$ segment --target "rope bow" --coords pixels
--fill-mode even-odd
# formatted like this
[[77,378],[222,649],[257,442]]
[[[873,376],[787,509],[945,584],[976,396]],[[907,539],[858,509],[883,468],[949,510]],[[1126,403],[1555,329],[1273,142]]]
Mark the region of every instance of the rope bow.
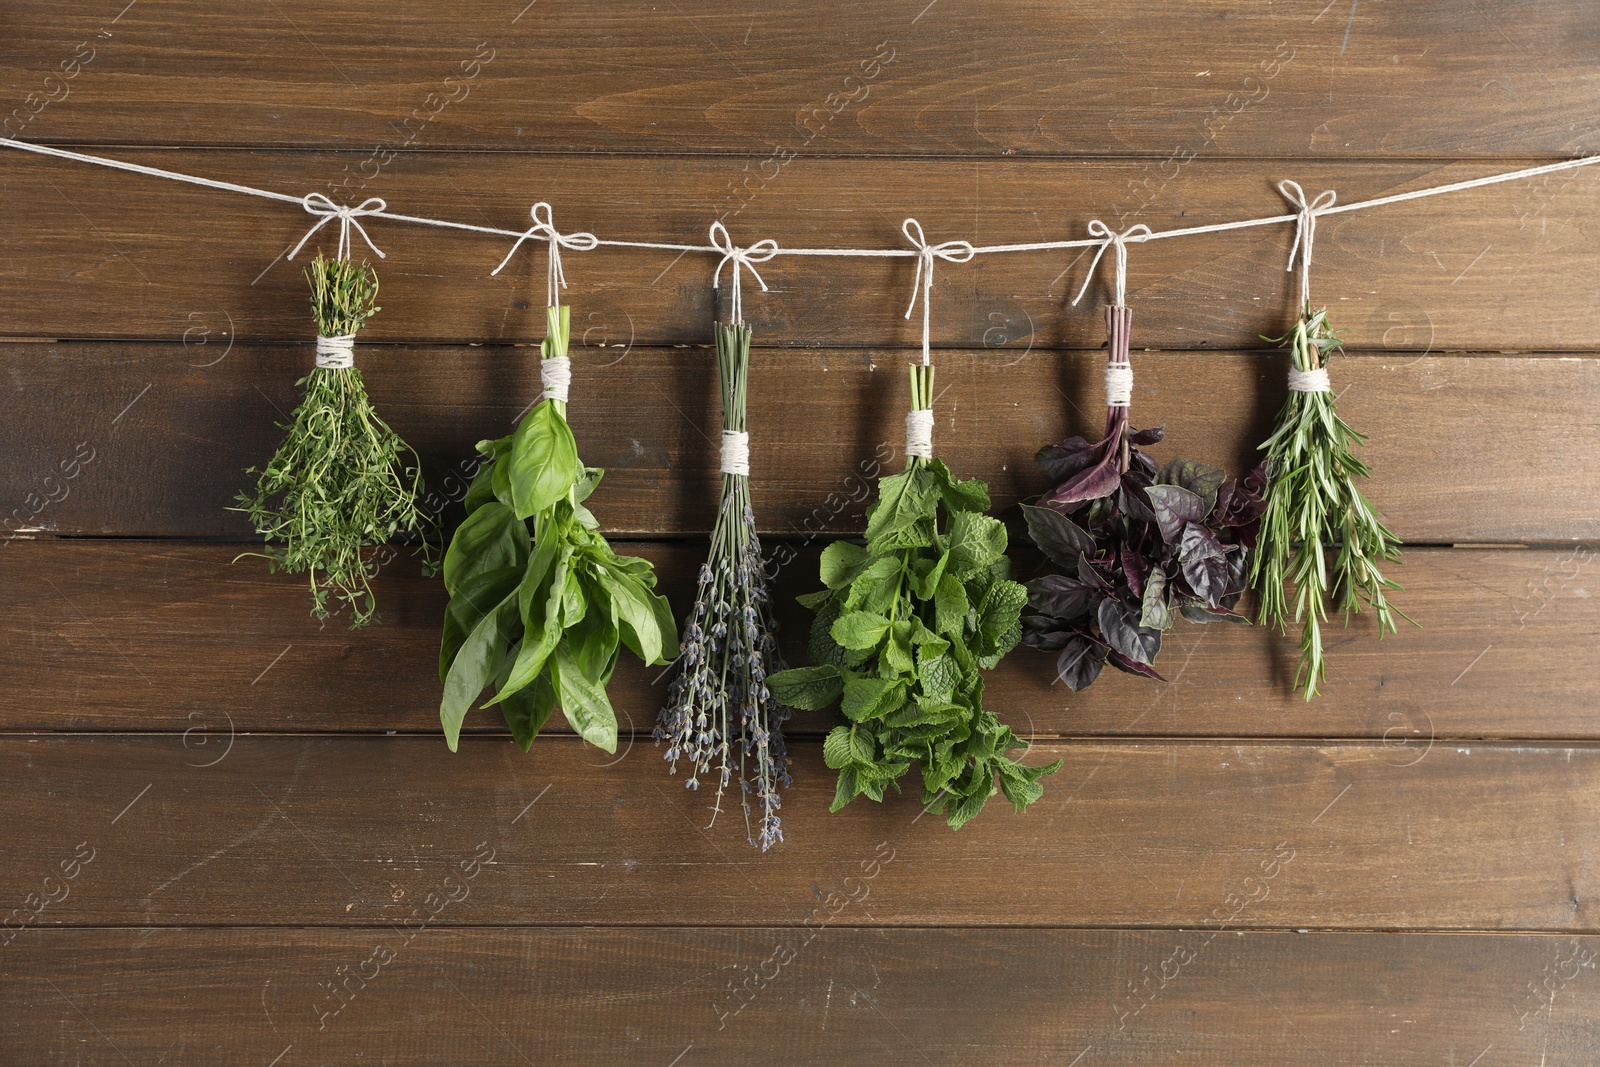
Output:
[[380,258],[386,258],[385,253],[378,249],[359,221],[359,217],[379,215],[388,207],[382,198],[372,197],[355,206],[337,204],[319,191],[304,195],[301,202],[305,211],[313,215],[320,216],[286,258],[291,260],[321,228],[336,218],[340,223],[340,234],[337,256],[340,260],[348,259],[351,246],[350,233],[352,227],[357,231],[368,246]]
[[770,239],[764,239],[747,248],[740,248],[733,243],[729,232],[719,219],[711,224],[709,236],[712,246],[723,254],[714,273],[713,288],[720,288],[720,277],[725,266],[732,264],[731,301],[731,322],[743,322],[742,307],[741,269],[749,270],[764,292],[769,290],[754,264],[768,262],[780,252],[776,242]]
[[1333,207],[1336,202],[1336,193],[1333,189],[1324,190],[1315,199],[1308,201],[1301,186],[1294,181],[1285,179],[1278,183],[1279,190],[1297,209],[1295,238],[1290,252],[1287,270],[1294,271],[1297,254],[1300,264],[1301,302],[1302,308],[1310,303],[1309,280],[1317,216]]
[[559,291],[567,285],[561,258],[561,248],[588,251],[598,247],[598,237],[586,232],[562,234],[553,226],[553,207],[547,202],[540,201],[529,210],[534,224],[518,238],[500,264],[490,274],[495,276],[508,264],[524,241],[535,238],[546,240],[548,244],[547,289],[547,306],[558,307],[560,303]]
[[1088,234],[1101,240],[1089,267],[1083,285],[1071,303],[1074,307],[1081,301],[1093,279],[1097,267],[1108,246],[1114,249],[1114,297],[1113,306],[1125,306],[1127,253],[1126,246],[1128,241],[1142,242],[1153,234],[1146,224],[1136,224],[1119,233],[1112,230],[1101,219],[1092,219],[1088,225]]
[[948,241],[937,245],[929,245],[919,221],[908,217],[903,223],[902,232],[917,249],[917,267],[912,297],[904,317],[909,319],[916,307],[920,296],[923,311],[922,322],[922,365],[930,365],[930,305],[935,258],[952,263],[969,263],[976,254],[974,247],[965,240]]

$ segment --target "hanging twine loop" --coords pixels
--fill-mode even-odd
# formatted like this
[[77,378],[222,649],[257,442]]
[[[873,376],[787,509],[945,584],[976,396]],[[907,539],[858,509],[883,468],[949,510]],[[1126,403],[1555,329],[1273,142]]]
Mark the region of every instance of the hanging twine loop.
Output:
[[1099,218],[1089,221],[1088,228],[1089,236],[1101,239],[1079,292],[1070,303],[1074,307],[1082,300],[1094,278],[1096,269],[1108,247],[1114,250],[1114,281],[1112,306],[1125,307],[1127,254],[1126,245],[1129,241],[1141,242],[1153,235],[1148,226],[1141,223],[1132,225],[1120,233],[1114,231]]
[[769,290],[754,264],[769,262],[779,253],[779,246],[772,239],[764,239],[746,248],[736,246],[724,224],[719,219],[711,225],[709,235],[712,246],[723,254],[713,275],[713,288],[719,289],[722,270],[731,263],[731,322],[743,323],[742,305],[741,268],[749,271],[764,292]]
[[[974,246],[963,239],[929,246],[919,222],[912,217],[903,221],[902,232],[918,250],[917,267],[912,297],[904,317],[908,320],[916,308],[920,297],[922,308],[922,364],[927,367],[931,362],[930,340],[931,296],[935,258],[951,263],[964,263],[972,261],[976,253]],[[908,421],[908,452],[910,451]]]
[[1331,189],[1325,190],[1312,200],[1308,201],[1301,186],[1293,180],[1284,179],[1278,183],[1278,190],[1297,210],[1295,237],[1289,256],[1287,270],[1294,271],[1297,258],[1300,266],[1300,302],[1302,307],[1308,306],[1310,301],[1310,275],[1317,216],[1334,206],[1337,199],[1336,192]]
[[385,253],[378,249],[360,222],[360,217],[378,215],[386,210],[387,204],[382,198],[372,197],[355,206],[336,204],[321,192],[312,192],[304,196],[301,202],[305,211],[319,217],[318,221],[310,228],[286,258],[291,260],[322,227],[335,219],[339,219],[340,229],[337,259],[348,260],[351,247],[350,232],[353,227],[373,252],[380,258],[386,258]]
[[553,226],[553,207],[547,202],[540,201],[529,210],[534,224],[518,238],[499,265],[491,272],[491,276],[498,275],[511,260],[524,241],[537,238],[548,241],[547,287],[547,307],[560,307],[560,290],[567,286],[561,258],[561,248],[587,252],[598,247],[599,241],[595,235],[585,232],[562,234]]

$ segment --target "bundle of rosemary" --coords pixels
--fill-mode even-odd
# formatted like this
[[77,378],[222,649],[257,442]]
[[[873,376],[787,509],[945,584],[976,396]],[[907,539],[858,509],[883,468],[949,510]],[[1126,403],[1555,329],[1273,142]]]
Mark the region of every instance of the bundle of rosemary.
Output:
[[824,762],[840,772],[832,811],[862,794],[878,801],[918,762],[925,808],[943,811],[953,829],[975,817],[995,793],[1002,792],[1019,813],[1043,794],[1038,780],[1062,765],[1024,766],[1007,754],[1028,745],[982,705],[982,671],[992,669],[1021,637],[1019,617],[1027,592],[1010,578],[1005,525],[988,516],[988,488],[978,479],[957,481],[931,449],[933,367],[911,367],[912,410],[907,420],[907,464],[905,472],[880,479],[878,500],[868,509],[865,547],[846,542],[831,544],[821,557],[821,576],[825,589],[799,599],[816,614],[809,648],[816,666],[773,674],[769,684],[780,700],[796,708],[821,709],[839,699],[845,723],[832,729],[824,744]]
[[[266,553],[242,553],[267,558],[273,571],[309,574],[313,616],[324,620],[330,613],[330,595],[350,608],[352,629],[373,620],[377,607],[370,583],[377,569],[368,552],[401,534],[422,536],[433,524],[417,503],[423,488],[417,454],[375,413],[359,370],[353,366],[354,335],[377,310],[378,280],[372,267],[343,258],[328,260],[319,254],[305,273],[311,288],[311,307],[318,331],[315,368],[298,383],[305,393],[285,429],[285,439],[265,469],[248,468],[247,473],[259,475],[254,494],[239,493],[235,510],[244,512],[268,542]],[[426,560],[431,555],[425,539],[420,550]]]
[[1249,579],[1260,595],[1259,622],[1285,632],[1291,616],[1287,586],[1295,585],[1292,619],[1301,629],[1301,659],[1293,682],[1311,700],[1326,675],[1321,630],[1331,600],[1344,612],[1345,624],[1366,605],[1374,609],[1380,633],[1397,631],[1395,616],[1410,619],[1389,604],[1386,591],[1401,588],[1382,574],[1380,564],[1400,561],[1400,547],[1357,484],[1369,471],[1352,449],[1366,439],[1339,417],[1325,368],[1342,343],[1328,323],[1327,312],[1306,304],[1292,330],[1283,338],[1262,338],[1290,346],[1290,394],[1280,413],[1274,433],[1262,444],[1268,473],[1266,505]]
[[792,713],[774,698],[767,676],[784,670],[764,565],[749,494],[746,398],[751,331],[742,321],[717,324],[715,337],[723,416],[721,500],[712,535],[709,559],[700,570],[695,604],[684,632],[677,674],[654,732],[655,740],[669,742],[665,755],[674,774],[680,758],[688,764],[687,788],[699,789],[701,775],[715,775],[716,801],[712,817],[714,824],[728,783],[737,775],[748,838],[764,851],[782,840],[779,787],[791,783],[781,725]]
[[657,578],[648,560],[614,554],[585,503],[605,472],[582,464],[566,417],[570,308],[550,306],[541,369],[546,395],[524,418],[512,436],[477,445],[488,461],[478,471],[465,498],[467,517],[454,534],[444,558],[444,580],[449,594],[440,653],[440,677],[445,686],[439,714],[449,747],[454,752],[467,711],[487,687],[495,693],[483,706],[498,705],[519,746],[526,751],[558,703],[572,728],[590,743],[614,753],[618,738],[616,716],[605,692],[623,644],[647,664],[664,664],[677,655],[677,627],[665,599],[653,592]]

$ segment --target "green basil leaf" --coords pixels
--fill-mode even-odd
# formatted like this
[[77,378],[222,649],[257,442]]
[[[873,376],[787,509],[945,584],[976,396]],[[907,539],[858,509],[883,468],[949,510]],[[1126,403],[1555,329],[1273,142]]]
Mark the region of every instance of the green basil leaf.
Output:
[[557,402],[546,400],[536,405],[519,426],[514,436],[507,466],[511,492],[518,517],[525,519],[548,509],[559,499],[565,498],[585,470],[578,458],[575,440]]
[[618,737],[616,718],[605,692],[603,681],[587,677],[577,663],[567,642],[563,640],[557,647],[553,661],[553,678],[557,700],[567,720],[574,730],[588,742],[609,753],[615,753]]
[[524,568],[531,550],[531,543],[525,523],[508,507],[497,502],[490,502],[479,507],[457,528],[444,557],[443,576],[446,588],[453,595],[464,582],[477,574],[506,567]]
[[507,595],[474,626],[451,663],[444,684],[444,692],[440,708],[440,716],[449,749],[453,752],[457,750],[460,728],[472,704],[498,673],[508,649],[510,634],[508,628],[515,620],[515,596]]

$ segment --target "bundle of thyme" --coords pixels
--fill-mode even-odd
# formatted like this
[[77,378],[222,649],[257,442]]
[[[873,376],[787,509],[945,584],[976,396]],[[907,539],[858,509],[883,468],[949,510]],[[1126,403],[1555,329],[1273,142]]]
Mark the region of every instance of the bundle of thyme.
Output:
[[745,463],[746,397],[751,332],[743,322],[718,323],[715,334],[725,439],[721,497],[708,560],[700,570],[695,604],[684,632],[676,676],[654,732],[655,740],[669,742],[664,755],[674,774],[680,758],[688,764],[686,787],[698,790],[701,775],[715,775],[716,799],[711,822],[719,815],[724,791],[737,773],[748,838],[764,850],[781,841],[779,786],[790,784],[782,726],[792,712],[773,697],[767,677],[784,669],[750,497]]
[[1380,564],[1400,561],[1400,543],[1381,521],[1357,483],[1370,473],[1352,449],[1366,439],[1337,415],[1335,395],[1328,389],[1324,369],[1343,342],[1329,326],[1325,309],[1314,310],[1307,304],[1288,336],[1262,339],[1289,345],[1292,371],[1290,392],[1271,437],[1263,444],[1268,472],[1267,501],[1249,577],[1260,595],[1259,622],[1286,631],[1291,616],[1287,586],[1295,585],[1292,620],[1301,627],[1301,659],[1293,683],[1311,700],[1326,675],[1320,624],[1327,620],[1327,603],[1335,602],[1349,624],[1350,616],[1369,606],[1376,612],[1380,634],[1397,632],[1396,615],[1411,620],[1388,603],[1386,590],[1401,588],[1381,573]]
[[[822,553],[820,577],[827,588],[799,599],[816,614],[809,647],[816,666],[773,674],[771,687],[788,705],[813,711],[839,700],[845,722],[828,733],[823,750],[825,763],[840,772],[832,811],[863,794],[877,801],[918,763],[925,809],[943,811],[951,828],[958,828],[978,814],[994,794],[1002,792],[1019,813],[1043,794],[1039,779],[1062,765],[1025,766],[1007,753],[1027,749],[1027,743],[983,706],[983,671],[993,669],[1022,636],[1019,615],[1028,594],[1010,576],[1005,525],[984,513],[990,504],[986,485],[977,479],[957,481],[942,461],[933,458],[926,436],[915,442],[909,429],[905,472],[880,479],[878,499],[867,512],[866,546],[838,541]],[[933,367],[911,367],[912,419],[931,427]]]
[[[242,553],[269,559],[270,570],[308,574],[314,617],[324,620],[330,613],[330,595],[350,608],[352,629],[373,620],[377,607],[370,583],[377,569],[368,552],[401,534],[420,535],[433,525],[417,503],[423,488],[417,454],[375,413],[359,370],[349,363],[355,333],[377,310],[378,279],[370,266],[343,259],[328,260],[319,255],[306,271],[318,335],[318,365],[298,383],[305,392],[289,423],[279,425],[286,437],[265,469],[249,468],[246,473],[259,475],[254,493],[239,493],[235,510],[244,512],[268,542],[266,553]],[[429,559],[428,544],[423,540],[420,552]]]

